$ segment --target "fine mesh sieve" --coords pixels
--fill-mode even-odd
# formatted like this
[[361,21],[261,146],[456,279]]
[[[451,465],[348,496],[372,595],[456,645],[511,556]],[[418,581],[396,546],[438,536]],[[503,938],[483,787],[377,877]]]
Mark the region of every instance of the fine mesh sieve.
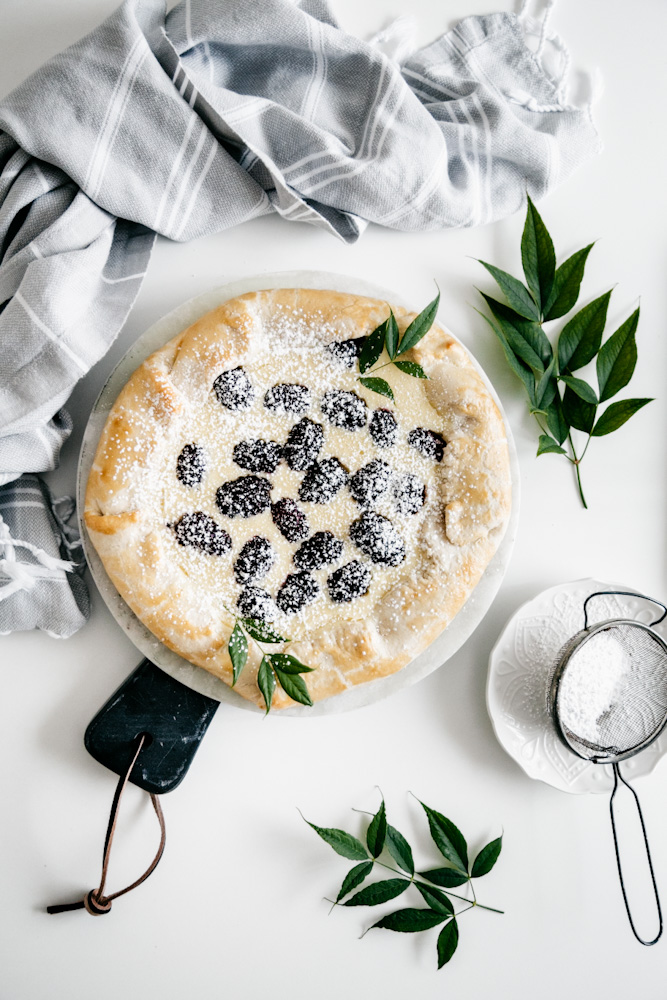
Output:
[[[584,603],[584,628],[569,640],[559,653],[553,672],[549,693],[549,706],[559,737],[576,755],[592,763],[612,765],[614,781],[610,802],[611,823],[620,882],[627,914],[634,936],[644,945],[655,944],[662,934],[662,915],[643,816],[637,795],[621,775],[618,764],[649,746],[661,733],[667,723],[667,643],[651,628],[667,617],[667,606],[651,598],[643,598],[663,608],[663,614],[648,625],[634,620],[614,619],[588,625],[588,604],[595,597],[613,594],[622,596],[645,597],[635,593],[616,591],[603,591],[591,594]],[[620,783],[624,784],[632,795],[640,821],[657,910],[659,929],[653,940],[644,940],[636,930],[625,891],[613,803]]]

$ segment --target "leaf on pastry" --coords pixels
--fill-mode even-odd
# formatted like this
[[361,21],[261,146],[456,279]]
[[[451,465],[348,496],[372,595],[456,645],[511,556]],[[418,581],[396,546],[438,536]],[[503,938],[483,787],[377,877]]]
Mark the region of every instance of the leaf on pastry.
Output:
[[278,668],[273,662],[274,657],[270,657],[274,670],[276,678],[278,682],[285,692],[293,701],[309,706],[313,704],[308,691],[304,679],[298,674],[286,673]]
[[360,383],[366,388],[372,391],[387,397],[393,401],[395,398],[391,387],[387,381],[381,378],[374,377],[359,378]]
[[253,638],[261,642],[273,643],[286,642],[291,641],[286,637],[282,636],[269,624],[259,619],[247,618],[241,618],[240,620],[248,633]]
[[377,327],[373,331],[366,339],[361,350],[359,357],[359,368],[362,374],[372,367],[376,363],[380,357],[384,348],[389,319],[387,319]]
[[233,670],[233,677],[232,686],[235,685],[241,672],[247,661],[248,653],[248,642],[246,636],[238,622],[236,622],[228,643],[228,650],[232,664]]
[[266,709],[265,714],[269,713],[271,706],[273,694],[276,683],[275,677],[268,657],[264,656],[261,661],[258,673],[257,681],[259,689],[264,699]]
[[423,311],[419,313],[406,329],[401,338],[398,351],[397,356],[404,354],[415,346],[426,334],[430,329],[436,317],[440,299],[440,292],[438,291],[436,297],[427,305]]
[[424,379],[428,378],[421,365],[414,362],[404,361],[396,361],[394,366],[402,372],[416,378]]

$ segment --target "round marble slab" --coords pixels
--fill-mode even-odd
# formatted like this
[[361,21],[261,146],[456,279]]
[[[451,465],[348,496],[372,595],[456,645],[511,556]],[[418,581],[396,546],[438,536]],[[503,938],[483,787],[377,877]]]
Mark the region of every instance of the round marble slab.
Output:
[[[394,292],[345,275],[316,271],[293,271],[264,274],[230,283],[189,300],[153,324],[133,345],[111,373],[94,406],[83,439],[78,468],[77,495],[81,535],[88,564],[96,584],[111,613],[141,653],[178,681],[207,696],[256,712],[261,711],[217,678],[182,658],[162,644],[140,621],[116,591],[88,537],[82,517],[86,485],[100,435],[114,401],[130,375],[146,358],[202,315],[230,299],[250,291],[274,288],[307,287],[333,290],[378,298],[406,305]],[[510,521],[502,542],[475,590],[449,627],[423,652],[397,673],[356,687],[309,707],[297,706],[280,711],[280,715],[312,717],[359,708],[377,701],[418,681],[446,662],[462,646],[482,620],[497,594],[508,566],[516,535],[519,512],[519,468],[515,445],[498,397],[484,372],[473,358],[476,367],[503,415],[509,448],[513,497]]]
[[[586,579],[549,588],[522,606],[510,619],[491,652],[487,686],[487,706],[498,741],[529,776],[571,793],[610,792],[613,786],[612,766],[594,764],[580,758],[565,746],[559,737],[547,705],[547,695],[557,655],[567,641],[584,627],[583,605],[586,598],[597,591],[637,591],[632,587]],[[589,604],[589,623],[621,617],[649,624],[656,617],[659,609],[637,593],[636,597],[609,595],[597,598]],[[648,748],[620,764],[623,775],[627,780],[650,773],[667,750],[667,732],[663,732]],[[654,628],[663,639],[667,639],[667,623],[663,622]]]

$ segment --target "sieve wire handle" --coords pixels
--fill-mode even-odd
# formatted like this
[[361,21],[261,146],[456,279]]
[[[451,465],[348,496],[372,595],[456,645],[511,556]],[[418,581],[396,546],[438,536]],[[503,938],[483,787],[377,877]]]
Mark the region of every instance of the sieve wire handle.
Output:
[[588,611],[587,604],[595,597],[600,596],[611,595],[637,597],[655,604],[663,608],[663,614],[659,617],[650,623],[648,627],[652,627],[664,620],[667,615],[667,606],[661,602],[657,600],[637,592],[614,591],[601,591],[590,594],[586,599],[583,606],[584,612],[584,629],[588,629]]
[[[639,799],[636,792],[622,776],[619,767],[619,763],[613,763],[614,785],[610,800],[610,814],[619,879],[626,911],[634,937],[643,945],[648,946],[655,944],[660,938],[663,930],[663,922],[660,902],[649,846],[648,838]],[[640,821],[656,905],[658,920],[658,932],[652,940],[644,940],[637,932],[630,909],[625,887],[620,856],[620,851],[617,834],[614,811],[614,801],[620,781],[631,793],[634,799]]]

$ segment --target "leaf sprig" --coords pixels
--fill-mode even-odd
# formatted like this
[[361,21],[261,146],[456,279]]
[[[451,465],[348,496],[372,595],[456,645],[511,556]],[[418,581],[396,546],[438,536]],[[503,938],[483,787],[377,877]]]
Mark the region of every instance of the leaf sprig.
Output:
[[[433,325],[440,301],[439,290],[436,298],[412,321],[401,336],[393,310],[390,309],[390,315],[366,337],[359,356],[359,369],[363,377],[358,377],[358,381],[366,388],[395,401],[394,393],[390,385],[385,379],[365,374],[378,371],[388,366],[392,365],[403,373],[416,378],[425,379],[429,378],[418,363],[404,360],[397,360],[415,346],[423,338]],[[374,368],[385,348],[389,359],[387,363]]]
[[[380,807],[372,817],[366,832],[365,845],[356,837],[340,829],[320,827],[306,820],[309,825],[338,855],[358,863],[346,874],[333,906],[375,906],[396,898],[412,887],[421,895],[427,907],[408,907],[391,912],[367,929],[380,928],[406,933],[420,932],[442,925],[437,941],[438,969],[449,962],[457,948],[459,936],[458,917],[475,907],[498,913],[503,912],[477,902],[473,881],[489,873],[495,865],[502,849],[502,835],[482,848],[470,865],[466,840],[453,822],[437,811],[420,801],[426,815],[432,840],[447,864],[416,873],[412,849],[402,834],[387,822],[385,803],[383,798]],[[371,874],[376,865],[391,871],[396,877],[370,883],[350,896]],[[450,890],[465,885],[470,888],[471,896],[462,896]],[[467,905],[455,909],[454,899]],[[393,861],[395,866],[380,860],[382,856]]]
[[286,653],[265,651],[262,644],[290,643],[290,639],[282,636],[268,623],[258,619],[237,616],[227,610],[235,618],[235,624],[228,642],[228,650],[233,670],[232,688],[236,683],[248,659],[248,636],[257,645],[262,655],[257,680],[258,686],[264,699],[267,715],[270,710],[274,691],[277,682],[291,699],[304,705],[313,706],[304,679],[300,675],[314,670],[299,661],[296,657]]
[[[493,317],[480,313],[500,340],[508,365],[523,384],[528,397],[530,409],[540,428],[537,456],[551,452],[565,456],[574,467],[581,501],[587,507],[581,481],[580,466],[592,438],[606,435],[618,429],[635,413],[652,400],[648,398],[633,398],[613,402],[598,415],[599,406],[613,397],[630,382],[637,360],[636,332],[640,313],[639,308],[602,344],[611,289],[575,313],[561,329],[555,351],[543,328],[544,323],[561,318],[573,308],[577,301],[587,259],[593,243],[579,250],[557,267],[552,239],[531,199],[527,195],[527,213],[521,243],[521,260],[526,284],[491,264],[479,260],[498,284],[506,299],[506,304],[480,291]],[[585,380],[573,374],[588,364],[596,358],[597,390]],[[578,455],[572,436],[573,429],[588,435]]]

